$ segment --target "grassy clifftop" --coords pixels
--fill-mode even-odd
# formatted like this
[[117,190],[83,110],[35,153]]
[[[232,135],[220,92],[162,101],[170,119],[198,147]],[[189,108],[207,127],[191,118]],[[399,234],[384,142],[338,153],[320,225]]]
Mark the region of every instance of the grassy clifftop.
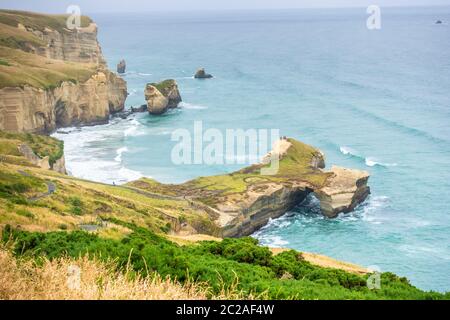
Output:
[[270,182],[281,183],[286,183],[303,182],[315,187],[320,187],[324,185],[330,174],[312,167],[313,158],[321,156],[320,151],[309,145],[293,139],[289,139],[290,147],[279,163],[279,171],[274,175],[261,175],[260,170],[269,165],[254,165],[232,173],[221,175],[204,177],[200,177],[179,185],[165,185],[153,180],[147,178],[143,178],[137,181],[130,182],[129,185],[138,188],[151,192],[165,194],[170,194],[174,196],[187,196],[192,197],[208,205],[214,206],[220,199],[220,197],[243,194],[249,187]]
[[[46,15],[27,12],[0,10],[0,89],[6,87],[22,87],[26,85],[45,89],[54,88],[64,81],[79,82],[84,82],[95,72],[97,67],[96,64],[71,62],[49,59],[36,53],[40,48],[44,48],[49,45],[37,34],[18,27],[20,25],[35,30],[42,31],[48,28],[64,33],[73,31],[66,29],[66,15]],[[93,21],[87,17],[82,17],[82,26],[86,26]]]
[[[11,10],[0,10],[0,23],[13,27],[17,27],[19,23],[24,26],[32,29],[42,31],[47,28],[50,28],[62,32],[67,32],[66,22],[69,15],[60,15],[42,14],[31,12]],[[81,18],[81,27],[87,27],[92,21],[89,17],[83,16]]]

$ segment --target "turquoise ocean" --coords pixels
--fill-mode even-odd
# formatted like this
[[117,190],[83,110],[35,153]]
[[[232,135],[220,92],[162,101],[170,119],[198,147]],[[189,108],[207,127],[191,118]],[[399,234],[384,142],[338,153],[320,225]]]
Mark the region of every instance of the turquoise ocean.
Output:
[[[338,165],[370,171],[371,197],[354,212],[330,220],[318,213],[317,201],[311,197],[293,211],[273,221],[254,235],[262,244],[314,252],[408,277],[419,288],[443,291],[450,289],[450,7],[424,8],[381,8],[381,30],[368,30],[366,9],[202,12],[181,13],[91,14],[99,26],[99,40],[111,70],[123,57],[127,63],[127,73],[123,76],[128,83],[127,108],[145,103],[143,92],[146,83],[172,78],[177,80],[183,99],[181,107],[162,116],[152,116],[146,113],[136,114],[127,119],[115,118],[107,125],[69,129],[69,134],[54,134],[65,141],[67,168],[74,176],[110,183],[122,183],[145,176],[167,183],[178,183],[197,177],[235,171],[239,165],[173,165],[170,155],[176,142],[171,141],[171,133],[178,128],[193,130],[194,121],[203,121],[204,128],[233,129],[280,129],[280,134],[298,139],[321,149],[326,155],[327,166]],[[192,76],[199,66],[216,76],[210,80],[195,80]]]

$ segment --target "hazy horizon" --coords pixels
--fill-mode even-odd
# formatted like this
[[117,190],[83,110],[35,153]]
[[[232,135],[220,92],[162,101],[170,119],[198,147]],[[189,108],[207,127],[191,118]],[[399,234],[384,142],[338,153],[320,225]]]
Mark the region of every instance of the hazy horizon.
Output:
[[47,0],[35,1],[37,0],[4,0],[0,5],[0,9],[10,9],[52,13],[65,13],[68,5],[79,5],[83,13],[109,13],[120,12],[124,13],[143,12],[147,13],[152,12],[215,11],[244,10],[272,10],[295,9],[326,8],[352,8],[365,7],[374,4],[384,7],[407,7],[430,6],[450,6],[450,0],[380,0],[376,1],[370,0],[306,0],[302,1],[290,0],[279,0],[276,2],[269,0],[232,0],[224,1],[192,0],[188,2],[183,0],[150,1],[144,2],[137,0],[129,0],[125,2],[117,0],[99,0],[94,2],[86,0],[72,1],[61,0],[55,5],[55,1]]

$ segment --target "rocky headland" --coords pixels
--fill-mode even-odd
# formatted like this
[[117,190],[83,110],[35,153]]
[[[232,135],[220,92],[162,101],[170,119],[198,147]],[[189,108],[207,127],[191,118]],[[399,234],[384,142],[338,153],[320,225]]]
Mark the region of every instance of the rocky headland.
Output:
[[[267,160],[269,156],[264,159],[261,164],[251,166],[230,174],[210,177],[201,177],[180,185],[164,185],[153,180],[144,178],[127,184],[132,187],[144,190],[153,194],[170,195],[176,198],[185,199],[194,208],[206,212],[215,225],[215,235],[222,237],[239,237],[249,235],[268,223],[269,219],[277,218],[301,203],[310,194],[315,194],[319,200],[323,214],[331,218],[342,212],[349,212],[366,199],[371,190],[367,185],[369,174],[363,171],[333,167],[330,171],[324,170],[325,164],[323,153],[317,149],[293,139],[282,139],[275,147],[273,152],[280,158],[278,172],[273,175],[263,175],[261,170],[270,165]],[[202,233],[194,227],[191,232]]]
[[82,28],[70,30],[65,27],[66,16],[44,15],[24,12],[1,10],[0,18],[0,129],[19,132],[49,133],[61,127],[107,123],[109,115],[122,110],[127,96],[127,87],[125,81],[108,70],[97,39],[97,25],[87,17],[82,17]]

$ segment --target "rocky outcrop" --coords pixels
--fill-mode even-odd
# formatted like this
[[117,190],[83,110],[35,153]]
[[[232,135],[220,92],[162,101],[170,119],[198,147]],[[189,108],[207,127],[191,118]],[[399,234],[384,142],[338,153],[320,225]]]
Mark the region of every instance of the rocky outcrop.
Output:
[[[273,150],[263,158],[262,163],[248,167],[230,174],[195,179],[180,185],[166,185],[155,182],[137,181],[130,184],[135,187],[144,189],[153,194],[172,194],[175,199],[187,200],[191,205],[192,209],[205,212],[218,229],[217,235],[224,237],[235,237],[248,236],[268,223],[270,220],[281,216],[305,200],[308,195],[315,194],[319,200],[322,213],[329,217],[333,217],[342,212],[349,212],[366,199],[370,191],[367,183],[369,176],[366,172],[355,170],[334,167],[329,171],[324,170],[325,166],[324,155],[320,150],[292,139],[282,138],[274,146]],[[277,171],[269,174],[262,174],[264,170],[275,156],[279,158],[279,167]]]
[[21,144],[18,148],[20,153],[31,163],[43,169],[48,170],[52,170],[66,175],[65,161],[64,156],[57,160],[52,164],[50,164],[48,156],[41,158],[35,154],[33,150],[26,144]]
[[328,217],[336,217],[339,213],[344,212],[344,213],[352,211],[358,205],[363,202],[370,193],[370,189],[367,185],[369,177],[369,173],[365,171],[355,170],[334,166],[333,166],[330,171],[333,175],[328,180],[325,186],[315,191],[315,194],[319,200],[321,209],[324,215]]
[[126,82],[107,70],[103,70],[93,74],[89,80],[81,84],[77,84],[70,82],[63,82],[60,86],[53,89],[45,90],[28,86],[0,89],[0,129],[12,131],[43,133],[49,133],[60,127],[106,123],[110,114],[122,110],[127,95]]
[[182,100],[178,88],[176,81],[171,79],[158,83],[151,83],[146,85],[145,92],[145,98],[147,102],[148,113],[158,115],[165,113],[169,109],[178,107],[178,105]]
[[122,59],[117,66],[117,72],[120,74],[124,74],[126,71],[126,61],[123,59]]
[[204,68],[201,68],[197,70],[194,76],[194,78],[199,79],[207,79],[212,78],[214,77],[210,74],[206,73]]
[[[35,55],[43,56],[47,58],[71,63],[73,69],[75,65],[83,68],[88,66],[92,72],[91,76],[87,75],[82,82],[72,81],[55,82],[43,89],[25,85],[21,87],[5,87],[0,89],[0,129],[11,131],[42,133],[49,133],[60,127],[97,124],[107,122],[111,114],[123,110],[125,100],[127,96],[127,87],[125,81],[107,69],[97,37],[97,26],[91,22],[87,27],[70,30],[61,27],[41,26],[33,28],[33,24],[25,25],[19,23],[17,27],[23,34],[25,30],[34,41],[24,43],[19,47],[28,54],[30,60]],[[50,21],[52,26],[57,26],[53,17],[42,15],[38,21]],[[20,13],[17,18],[21,22]]]

